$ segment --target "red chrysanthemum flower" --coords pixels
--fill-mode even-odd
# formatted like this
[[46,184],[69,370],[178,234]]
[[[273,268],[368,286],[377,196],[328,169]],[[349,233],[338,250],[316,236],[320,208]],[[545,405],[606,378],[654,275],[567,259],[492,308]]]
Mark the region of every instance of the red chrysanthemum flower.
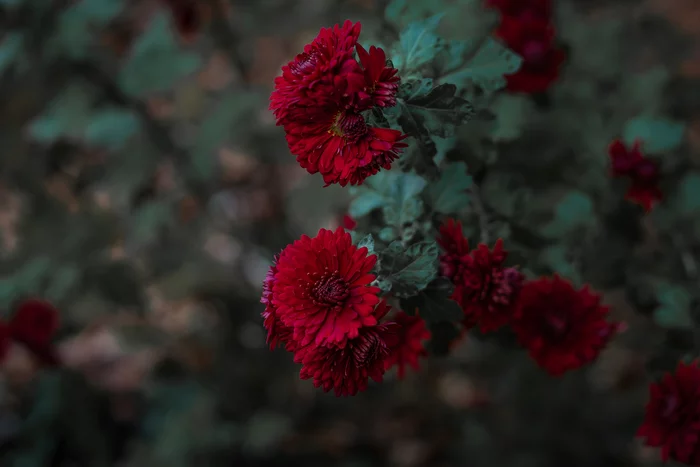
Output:
[[[357,336],[347,341],[344,347],[307,345],[296,350],[294,359],[296,363],[302,363],[300,374],[301,379],[313,379],[314,387],[322,387],[325,393],[333,389],[336,396],[350,396],[367,389],[369,378],[377,382],[382,382],[385,371],[386,359],[390,356],[392,351],[398,344],[398,325],[394,323],[385,323],[361,328]],[[374,315],[377,320],[386,314],[390,308],[383,300],[377,307]]]
[[552,375],[559,375],[569,370],[580,367],[594,360],[612,336],[622,329],[622,324],[605,321],[610,308],[600,304],[600,296],[594,293],[586,286],[579,290],[575,289],[571,283],[555,275],[551,278],[543,278],[525,283],[522,288],[512,325],[521,345],[527,349],[534,360]]
[[355,219],[352,217],[348,215],[344,215],[342,220],[342,224],[345,229],[348,230],[353,230],[357,227],[357,223]]
[[[370,127],[360,113],[374,106],[385,107],[395,105],[399,79],[394,68],[387,67],[383,50],[371,46],[369,52],[357,44],[361,24],[346,21],[342,27],[336,26],[332,29],[322,29],[318,37],[291,62],[282,68],[283,74],[275,80],[275,89],[271,96],[270,109],[274,112],[278,125],[284,126],[288,145],[302,167],[312,174],[320,172],[326,184],[358,185],[367,177],[376,173],[382,168],[388,169],[406,144],[401,142],[406,136],[395,130]],[[358,63],[354,55],[356,45],[362,64]]]
[[397,74],[399,70],[386,66],[386,56],[384,50],[374,46],[370,46],[369,52],[363,48],[360,44],[356,44],[357,51],[365,76],[365,88],[360,94],[360,101],[366,104],[360,106],[360,108],[369,108],[377,106],[382,108],[396,106],[396,94],[399,87],[400,79]]
[[[341,28],[338,24],[332,28],[323,28],[311,44],[306,45],[303,53],[297,55],[294,60],[282,67],[282,75],[275,79],[275,88],[270,98],[270,108],[276,117],[278,125],[284,125],[294,121],[308,109],[324,110],[331,115],[352,105],[355,96],[365,88],[365,74],[354,57],[355,48],[361,29],[361,24],[346,21]],[[296,110],[296,115],[290,115],[290,110]]]
[[[369,255],[366,247],[358,248],[352,243],[350,234],[339,227],[335,232],[322,228],[316,237],[310,238],[305,235],[284,249],[277,260],[275,268],[266,282],[271,286],[267,296],[269,301],[268,308],[270,323],[278,321],[284,326],[291,329],[294,345],[305,346],[309,344],[343,346],[347,340],[357,337],[362,327],[377,325],[374,309],[378,302],[380,289],[369,285],[376,277],[370,273],[376,262],[376,255]],[[273,343],[277,330],[270,324],[267,328],[273,334],[267,338]]]
[[663,198],[659,185],[661,175],[659,166],[657,162],[647,158],[642,154],[640,141],[636,141],[629,150],[621,140],[614,140],[607,149],[611,164],[611,176],[618,178],[627,176],[630,180],[630,185],[626,193],[625,198],[642,206],[647,212],[651,210],[654,204]]
[[23,301],[18,305],[12,318],[9,323],[10,332],[13,338],[22,342],[37,345],[43,345],[49,343],[59,328],[59,312],[52,304],[46,301],[37,299],[29,299]]
[[632,176],[635,168],[644,158],[641,151],[641,141],[636,141],[629,150],[624,143],[619,139],[612,142],[608,148],[608,154],[610,159],[611,169],[611,174],[613,177]]
[[516,17],[504,16],[495,34],[504,41],[507,46],[522,57],[523,62],[520,68],[516,73],[506,76],[508,91],[530,94],[544,92],[558,78],[560,69],[566,57],[564,51],[554,44],[555,34],[554,28],[547,20],[537,19],[524,19]]
[[59,328],[60,322],[59,311],[49,302],[37,299],[29,299],[21,302],[16,308],[13,316],[8,325],[9,332],[11,340],[19,342],[28,348],[46,364],[53,365],[58,364],[58,357],[55,352],[52,341]]
[[671,459],[691,465],[700,465],[700,386],[700,370],[696,362],[689,364],[680,362],[674,374],[666,373],[660,382],[651,384],[649,390],[650,396],[646,408],[644,420],[636,435],[645,438],[646,445],[654,447],[661,447],[661,454],[664,461]]
[[459,303],[465,313],[464,324],[468,327],[478,325],[482,332],[494,331],[507,324],[512,317],[514,305],[523,280],[523,275],[516,268],[504,268],[503,264],[507,256],[502,240],[498,239],[492,251],[484,244],[480,244],[470,252],[467,239],[463,235],[461,224],[450,220],[441,227],[438,242],[445,251],[440,257],[441,273],[456,285],[451,298]]
[[404,378],[406,370],[406,366],[410,366],[415,370],[419,370],[419,358],[423,357],[428,355],[423,343],[431,338],[431,333],[427,328],[424,320],[418,316],[412,316],[400,310],[395,316],[394,320],[398,326],[397,333],[398,341],[395,347],[385,361],[385,370],[395,366],[397,367],[397,377],[400,379]]
[[486,0],[487,7],[496,9],[504,16],[515,17],[524,20],[549,20],[552,14],[552,5],[551,0]]
[[272,296],[273,286],[277,270],[276,263],[278,258],[275,258],[273,264],[268,271],[264,280],[261,301],[266,307],[262,314],[264,320],[263,324],[267,332],[267,337],[266,341],[271,350],[280,345],[284,345],[286,350],[293,352],[295,349],[295,344],[292,340],[292,329],[282,324],[277,315],[276,308],[272,301]]
[[464,235],[461,223],[449,218],[439,229],[439,235],[436,240],[443,251],[439,258],[440,264],[440,275],[448,278],[454,283],[454,279],[459,270],[461,263],[461,258],[469,253],[469,243]]
[[368,177],[375,174],[381,169],[390,169],[393,161],[398,158],[401,150],[408,146],[400,141],[407,137],[396,130],[368,126],[363,116],[357,113],[343,112],[330,116],[319,113],[317,118],[308,115],[308,120],[298,119],[295,123],[284,126],[287,133],[287,141],[291,152],[297,156],[297,162],[311,174],[320,172],[327,186],[336,182],[342,186],[360,184]]

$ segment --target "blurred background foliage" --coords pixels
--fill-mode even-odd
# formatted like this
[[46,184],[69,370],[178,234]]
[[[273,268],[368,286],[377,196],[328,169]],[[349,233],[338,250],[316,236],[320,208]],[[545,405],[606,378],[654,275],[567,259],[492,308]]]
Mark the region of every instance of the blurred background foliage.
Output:
[[[700,7],[695,0],[556,1],[558,35],[570,55],[560,83],[536,98],[501,93],[487,98],[494,120],[467,124],[437,143],[437,160],[469,167],[490,217],[489,234],[507,238],[514,261],[534,273],[557,271],[577,282],[592,283],[630,328],[591,368],[554,379],[537,369],[527,356],[496,339],[468,338],[453,346],[450,356],[432,358],[400,384],[389,381],[353,398],[341,399],[314,389],[282,351],[268,351],[260,317],[260,287],[273,255],[299,235],[338,225],[347,210],[365,210],[338,186],[322,188],[322,180],[299,168],[266,106],[275,75],[322,28],[349,19],[363,21],[363,42],[390,46],[410,23],[444,11],[440,34],[457,40],[493,27],[469,0],[297,0],[0,0],[0,306],[7,311],[21,297],[41,295],[63,310],[59,348],[66,365],[84,375],[104,395],[105,415],[100,428],[114,451],[114,465],[133,466],[455,466],[494,467],[656,466],[658,454],[632,441],[646,399],[648,379],[695,351],[700,247]],[[639,135],[656,134],[647,152],[663,154],[667,202],[647,217],[622,200],[623,186],[609,190],[605,147],[617,136],[630,140]],[[12,431],[12,409],[4,410],[0,431]],[[479,222],[465,225],[478,238]]]

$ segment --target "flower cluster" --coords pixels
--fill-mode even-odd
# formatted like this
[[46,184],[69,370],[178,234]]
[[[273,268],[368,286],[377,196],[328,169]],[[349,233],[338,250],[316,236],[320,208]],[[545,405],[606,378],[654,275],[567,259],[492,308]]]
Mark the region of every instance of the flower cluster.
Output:
[[[363,112],[373,109],[395,106],[399,82],[396,69],[388,66],[384,50],[371,46],[368,51],[358,43],[361,25],[347,21],[341,26],[321,29],[319,35],[293,60],[282,68],[282,75],[275,79],[275,88],[270,98],[270,108],[274,113],[278,126],[283,126],[289,148],[303,168],[312,174],[320,172],[326,184],[357,185],[383,168],[388,170],[406,144],[401,141],[407,136],[396,130],[373,127],[367,124]],[[355,57],[356,51],[359,61]]]
[[506,76],[508,91],[531,94],[544,92],[558,78],[561,66],[565,60],[565,52],[555,44],[555,29],[552,23],[552,11],[551,0],[487,0],[487,6],[498,9],[501,15],[500,23],[494,34],[504,41],[507,46],[522,57],[523,61],[521,67],[516,73]]
[[698,442],[700,438],[700,370],[696,362],[689,364],[680,362],[674,374],[666,373],[661,381],[650,385],[649,398],[643,422],[636,435],[645,438],[647,446],[660,447],[663,461],[671,459],[692,465],[700,465],[700,446]]
[[10,349],[11,342],[17,342],[27,347],[41,361],[47,365],[54,365],[58,363],[58,359],[53,347],[52,341],[59,327],[59,312],[51,303],[37,299],[29,299],[19,303],[15,310],[13,316],[9,322],[0,322],[0,360],[4,359]]
[[630,149],[620,140],[615,140],[610,144],[608,151],[611,167],[611,175],[616,178],[628,178],[630,182],[625,198],[642,206],[647,212],[651,210],[654,204],[662,199],[662,193],[659,187],[660,171],[658,163],[645,157],[641,150],[641,141],[636,141]]
[[440,273],[451,280],[455,287],[452,298],[459,303],[464,312],[464,323],[466,328],[477,326],[484,332],[493,331],[510,324],[521,345],[528,350],[533,359],[552,375],[558,375],[593,361],[611,337],[621,329],[621,324],[607,322],[608,307],[600,305],[600,296],[590,291],[587,287],[577,290],[568,282],[557,276],[529,281],[515,268],[503,266],[507,255],[499,238],[491,251],[486,244],[479,244],[476,249],[471,250],[460,223],[450,219],[441,227],[438,242],[443,251],[440,257]]
[[482,332],[495,331],[511,321],[513,307],[524,277],[516,268],[504,268],[503,264],[507,257],[507,252],[503,249],[502,240],[497,241],[492,251],[484,244],[479,244],[476,249],[470,251],[469,244],[462,231],[462,224],[450,219],[441,227],[438,242],[443,251],[440,257],[440,269],[441,275],[450,279],[455,286],[452,299],[459,303],[464,312],[464,325],[468,328],[478,325]]
[[313,379],[314,385],[327,392],[333,389],[337,396],[353,395],[367,388],[369,378],[379,382],[388,368],[398,365],[399,377],[403,377],[405,364],[417,367],[417,358],[424,354],[422,341],[430,337],[422,319],[398,313],[393,321],[385,320],[392,308],[379,298],[380,289],[370,284],[376,279],[371,272],[378,257],[369,253],[366,247],[358,248],[352,244],[351,235],[340,227],[335,231],[321,229],[316,237],[303,236],[282,251],[269,270],[264,284],[261,302],[266,305],[263,316],[271,348],[281,345],[294,354],[294,361],[302,365],[300,376],[304,379]]

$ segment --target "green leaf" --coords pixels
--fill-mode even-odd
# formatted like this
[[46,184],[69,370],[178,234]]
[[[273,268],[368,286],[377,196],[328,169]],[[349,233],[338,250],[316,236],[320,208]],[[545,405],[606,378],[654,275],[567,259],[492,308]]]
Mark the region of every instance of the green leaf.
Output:
[[173,210],[171,205],[166,202],[150,202],[138,209],[132,222],[131,240],[138,244],[148,243],[156,238],[162,228],[171,223]]
[[357,244],[358,249],[364,247],[366,247],[369,255],[374,254],[375,254],[375,252],[374,247],[375,249],[374,240],[372,234],[368,234],[360,240]]
[[11,67],[22,51],[24,40],[22,34],[15,32],[5,34],[4,38],[0,44],[0,75],[6,70]]
[[623,132],[623,139],[627,144],[631,144],[638,139],[643,143],[642,147],[645,152],[650,153],[656,153],[675,150],[682,143],[685,130],[685,124],[683,123],[664,118],[657,118],[646,116],[641,116],[628,121],[625,126]]
[[656,288],[656,296],[660,306],[654,311],[654,320],[661,326],[667,328],[691,328],[693,324],[690,314],[690,309],[692,301],[692,295],[683,287],[666,283],[659,283]]
[[139,128],[140,122],[137,116],[131,111],[115,108],[106,108],[93,113],[85,129],[85,139],[87,143],[115,150],[121,148],[128,142],[129,138],[137,132]]
[[390,242],[396,239],[398,235],[398,234],[397,230],[393,227],[385,227],[380,230],[380,231],[378,235],[381,240],[385,242]]
[[77,139],[82,137],[85,126],[89,119],[89,111],[92,97],[84,87],[74,85],[67,88],[49,104],[48,109],[31,123],[29,127],[29,133],[32,138],[42,143],[51,143],[61,138],[70,138]]
[[381,254],[381,278],[392,282],[392,293],[398,297],[409,297],[426,288],[429,283],[434,279],[437,274],[438,247],[434,241],[430,242],[426,241],[414,244],[405,249],[401,241],[394,241]]
[[383,212],[385,220],[388,224],[401,228],[406,224],[414,221],[423,213],[423,204],[418,196],[426,186],[426,181],[422,178],[414,174],[398,172],[393,172],[387,179],[388,185],[384,187],[386,195],[386,203],[383,207]]
[[201,64],[201,59],[196,53],[184,52],[180,50],[172,32],[169,16],[164,14],[159,14],[152,21],[149,28],[138,40],[131,50],[131,56],[121,71],[118,78],[121,87],[127,94],[135,96],[142,96],[146,94],[168,90],[179,80],[197,70]]
[[[426,133],[430,136],[436,136],[444,138],[454,136],[456,127],[468,122],[474,115],[474,108],[469,102],[462,98],[456,96],[457,87],[452,84],[443,84],[428,90],[433,80],[424,80],[417,82],[411,82],[407,83],[410,89],[407,93],[407,97],[398,101],[405,109],[398,121],[406,132],[410,130],[416,131],[415,125],[421,133]],[[410,114],[410,124],[406,124],[409,117],[405,115],[406,112]]]
[[374,210],[382,206],[384,199],[383,195],[374,191],[364,190],[361,194],[352,200],[348,211],[350,216],[357,218],[365,216]]
[[50,52],[58,56],[66,55],[72,58],[85,58],[91,45],[95,43],[95,31],[115,18],[122,10],[123,2],[116,0],[80,0],[64,10],[58,18],[55,34],[53,40],[49,42]]
[[434,0],[430,2],[417,2],[413,0],[391,0],[385,9],[384,15],[387,20],[397,25],[403,24],[420,20],[428,16],[431,16],[445,9],[445,5],[440,0]]
[[[400,162],[403,167],[410,168],[421,174],[425,174],[431,180],[437,178],[439,174],[434,158],[440,152],[436,140],[443,144],[446,138],[454,137],[456,126],[468,121],[473,114],[473,109],[470,103],[463,99],[455,96],[456,88],[451,85],[444,85],[433,88],[433,82],[430,78],[421,80],[410,80],[401,86],[395,118],[397,126],[401,128],[405,133],[415,138],[415,144],[411,144],[401,157]],[[445,150],[441,145],[440,149]]]
[[496,116],[496,120],[491,135],[494,140],[500,142],[511,141],[520,137],[524,127],[534,111],[531,99],[527,96],[503,94],[498,96],[497,100],[493,105],[492,109]]
[[571,191],[560,200],[556,208],[554,220],[543,229],[543,233],[551,237],[560,237],[576,230],[587,226],[595,221],[595,215],[593,207],[593,203],[589,196],[582,192],[578,191]]
[[449,280],[441,277],[434,280],[426,288],[416,295],[401,300],[401,306],[403,310],[410,314],[414,314],[416,309],[418,310],[420,315],[427,323],[431,324],[445,322],[456,322],[462,319],[463,312],[459,304],[450,298],[453,287]]
[[16,272],[11,276],[3,278],[0,282],[0,307],[8,307],[12,301],[19,295],[26,294],[38,294],[43,282],[50,270],[52,264],[50,258],[44,256],[40,256],[27,262]]
[[349,207],[349,214],[353,217],[360,217],[367,214],[377,208],[382,207],[386,222],[397,227],[402,227],[405,223],[414,221],[423,213],[423,206],[418,196],[426,186],[426,181],[421,177],[414,174],[395,171],[382,171],[366,180],[364,185],[353,189],[351,193],[356,195]]
[[677,196],[676,207],[681,214],[695,214],[700,212],[700,174],[695,171],[684,176],[683,180],[680,183]]
[[46,256],[38,257],[26,263],[14,278],[18,293],[38,293],[42,283],[48,274],[52,265],[52,261]]
[[238,134],[249,127],[250,117],[259,103],[258,95],[250,92],[243,93],[237,91],[229,93],[221,98],[215,109],[207,117],[202,123],[193,147],[193,160],[194,174],[202,180],[207,180],[214,175],[218,163],[217,150],[230,138]]
[[437,153],[434,157],[434,163],[437,165],[441,165],[447,156],[448,152],[454,149],[457,142],[457,137],[453,137],[443,138],[435,136],[432,139],[435,145]]
[[444,214],[450,214],[458,212],[466,207],[469,201],[469,195],[467,191],[471,186],[473,182],[472,178],[467,174],[467,168],[466,163],[460,161],[449,164],[444,167],[441,173],[441,177],[439,181],[430,185],[427,191],[431,201],[433,209],[438,212]]
[[409,24],[400,34],[399,41],[392,51],[391,55],[394,66],[398,69],[403,76],[407,76],[409,71],[415,71],[432,62],[441,44],[440,38],[434,33],[444,14],[440,13],[429,18],[423,21],[419,21]]
[[373,283],[378,287],[379,287],[381,291],[385,294],[390,292],[392,288],[392,284],[393,285],[391,281],[386,279],[378,279]]
[[81,277],[81,270],[76,264],[68,264],[60,267],[53,271],[52,272],[52,279],[44,295],[48,299],[54,301],[60,301],[66,298],[69,293],[78,285]]
[[517,72],[522,64],[522,58],[506,47],[492,38],[487,38],[480,46],[476,52],[471,55],[471,50],[473,46],[471,41],[455,42],[450,45],[451,55],[450,64],[460,64],[455,67],[449,67],[440,78],[440,81],[456,84],[460,88],[474,84],[480,87],[486,94],[490,94],[505,87],[506,83],[504,76]]

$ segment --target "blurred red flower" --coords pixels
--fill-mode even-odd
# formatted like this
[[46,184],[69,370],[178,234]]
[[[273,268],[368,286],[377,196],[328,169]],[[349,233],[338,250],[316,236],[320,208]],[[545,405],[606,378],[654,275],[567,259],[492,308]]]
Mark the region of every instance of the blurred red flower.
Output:
[[622,329],[622,324],[605,321],[610,308],[600,305],[600,296],[590,291],[587,285],[577,291],[570,282],[555,275],[524,283],[522,288],[512,326],[521,345],[527,349],[534,360],[552,375],[556,376],[589,363],[596,359],[600,351],[605,347],[612,336]]
[[554,42],[555,36],[554,26],[545,19],[531,19],[504,15],[499,26],[495,32],[496,36],[502,39],[507,46],[522,57],[523,61],[521,67],[516,73],[506,76],[508,91],[529,94],[545,92],[559,76],[560,69],[566,57],[564,51],[556,46]]
[[205,4],[196,0],[161,0],[171,13],[174,24],[180,37],[187,42],[193,41],[205,23],[209,20],[210,14]]
[[646,408],[644,420],[637,433],[638,437],[645,438],[646,445],[654,447],[661,447],[661,453],[663,461],[671,459],[691,465],[700,465],[700,450],[697,445],[700,440],[700,369],[695,362],[688,364],[680,362],[674,374],[666,373],[660,382],[651,384],[649,390],[649,400]]
[[412,316],[402,311],[395,315],[394,320],[399,327],[397,330],[398,341],[395,347],[385,361],[385,367],[387,370],[393,366],[397,366],[397,376],[400,380],[405,377],[406,366],[410,366],[415,370],[419,370],[419,358],[427,356],[428,354],[424,346],[424,341],[431,339],[431,332],[427,329],[425,321],[420,316]]
[[612,142],[608,149],[611,165],[611,175],[616,178],[626,177],[630,178],[630,185],[626,193],[625,198],[642,206],[648,213],[655,203],[663,198],[659,185],[661,175],[659,166],[657,162],[647,158],[642,154],[640,141],[636,141],[630,149],[619,139]]
[[50,302],[38,299],[27,299],[18,304],[9,323],[0,323],[0,355],[5,356],[12,341],[18,342],[25,346],[45,364],[53,365],[58,363],[58,358],[52,341],[59,328],[60,323],[59,312]]
[[11,335],[9,326],[4,322],[0,322],[0,361],[4,360],[8,353],[10,349],[11,343]]
[[440,227],[440,234],[437,240],[444,252],[440,257],[440,270],[442,275],[450,279],[455,287],[451,298],[459,303],[465,313],[464,324],[468,327],[478,325],[482,332],[494,331],[509,323],[512,317],[514,305],[524,277],[516,268],[504,268],[503,264],[507,256],[501,239],[497,240],[492,251],[484,244],[479,244],[476,249],[469,251],[468,241],[463,234],[461,224],[450,219]]
[[[372,46],[368,52],[357,44],[361,25],[347,21],[341,27],[323,28],[311,44],[306,45],[303,52],[282,68],[282,75],[275,79],[275,89],[270,98],[270,105],[279,125],[284,127],[288,145],[302,167],[312,174],[320,172],[326,184],[359,185],[369,176],[378,172],[381,168],[388,169],[406,144],[401,142],[406,136],[395,130],[371,127],[360,113],[374,106],[385,107],[395,105],[395,96],[399,81],[396,70],[387,66],[383,50]],[[361,64],[354,57],[356,45]]]
[[59,312],[52,304],[46,301],[37,299],[28,299],[19,303],[12,318],[9,323],[10,331],[14,339],[33,345],[44,345],[50,342],[59,327]]
[[[399,326],[395,323],[387,323],[374,326],[363,327],[355,337],[346,341],[345,346],[322,346],[310,345],[298,348],[295,353],[294,359],[296,363],[302,363],[300,374],[301,379],[313,379],[314,387],[321,387],[326,393],[333,389],[336,396],[350,396],[367,389],[369,378],[377,382],[382,382],[385,371],[387,358],[391,355],[392,349],[398,345],[398,338]],[[375,319],[380,319],[391,309],[383,300],[377,307],[375,314]]]
[[343,227],[347,230],[353,230],[357,227],[357,223],[355,219],[352,217],[348,215],[344,215],[342,221]]
[[325,345],[344,346],[348,340],[359,336],[361,327],[377,325],[374,309],[379,301],[380,288],[368,285],[376,278],[371,272],[377,260],[376,255],[369,255],[366,247],[358,248],[352,244],[351,237],[342,227],[333,232],[322,228],[313,239],[305,235],[284,249],[271,269],[265,282],[262,301],[267,305],[264,313],[269,343],[274,346],[278,342],[285,343],[290,351],[289,341],[294,341],[292,346]]
[[516,17],[525,20],[536,19],[545,20],[549,20],[552,14],[552,4],[551,0],[486,0],[487,7],[496,9],[504,16]]

